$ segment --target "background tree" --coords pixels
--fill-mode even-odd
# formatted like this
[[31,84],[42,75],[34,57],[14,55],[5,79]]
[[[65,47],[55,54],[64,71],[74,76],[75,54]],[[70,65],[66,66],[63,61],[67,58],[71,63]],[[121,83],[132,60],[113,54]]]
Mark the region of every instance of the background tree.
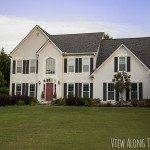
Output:
[[7,82],[7,86],[9,86],[10,76],[10,60],[9,56],[5,53],[4,48],[2,48],[0,54],[0,71],[4,77],[4,80],[8,81]]
[[107,33],[104,33],[104,39],[112,39],[114,38]]
[[130,90],[131,86],[131,82],[130,77],[132,77],[125,72],[117,72],[119,73],[115,74],[113,79],[112,80],[113,84],[114,82],[114,86],[115,90],[119,91],[119,92],[121,95],[121,100],[123,100],[123,94],[126,90]]

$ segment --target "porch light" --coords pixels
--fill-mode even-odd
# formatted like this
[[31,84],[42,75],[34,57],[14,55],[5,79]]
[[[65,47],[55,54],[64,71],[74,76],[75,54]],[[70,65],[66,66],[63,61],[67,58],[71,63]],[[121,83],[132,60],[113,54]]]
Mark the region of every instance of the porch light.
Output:
[[60,81],[58,81],[58,84],[60,84]]
[[40,80],[39,82],[39,86],[41,84]]

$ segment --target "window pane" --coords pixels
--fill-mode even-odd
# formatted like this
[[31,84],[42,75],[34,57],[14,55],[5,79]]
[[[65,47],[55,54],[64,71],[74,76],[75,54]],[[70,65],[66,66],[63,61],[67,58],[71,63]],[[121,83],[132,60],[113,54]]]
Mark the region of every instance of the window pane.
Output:
[[114,84],[113,83],[109,83],[108,86],[108,91],[114,91]]
[[121,71],[125,71],[125,64],[119,64],[119,70]]
[[138,99],[138,94],[137,91],[138,93],[137,88],[137,83],[132,83],[131,86],[131,99]]
[[131,99],[137,100],[139,98],[137,96],[137,92],[131,92]]
[[46,74],[55,74],[55,60],[52,58],[48,58],[46,61]]
[[83,72],[89,72],[89,58],[83,58]]
[[30,96],[34,97],[35,95],[35,84],[30,84]]
[[72,84],[68,84],[68,91],[74,91],[74,85]]
[[114,92],[108,92],[108,100],[114,100]]
[[30,71],[31,73],[35,73],[35,67],[36,61],[35,60],[31,60],[30,63]]
[[17,73],[22,73],[22,60],[17,60]]
[[89,98],[89,92],[83,92],[83,98]]
[[126,70],[126,66],[125,57],[119,57],[119,71],[125,71]]
[[85,97],[89,98],[89,84],[85,83],[84,85],[83,83],[83,97]]
[[114,100],[114,84],[112,83],[108,83],[108,100]]
[[137,83],[132,83],[131,86],[131,91],[137,91]]
[[68,72],[74,72],[74,59],[68,59]]
[[21,84],[16,84],[16,95],[21,95]]

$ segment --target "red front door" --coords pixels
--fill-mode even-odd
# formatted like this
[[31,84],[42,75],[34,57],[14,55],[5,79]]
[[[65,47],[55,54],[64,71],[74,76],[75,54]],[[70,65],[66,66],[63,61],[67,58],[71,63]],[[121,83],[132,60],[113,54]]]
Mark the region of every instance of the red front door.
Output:
[[53,83],[46,83],[46,101],[48,101],[52,100],[53,96]]

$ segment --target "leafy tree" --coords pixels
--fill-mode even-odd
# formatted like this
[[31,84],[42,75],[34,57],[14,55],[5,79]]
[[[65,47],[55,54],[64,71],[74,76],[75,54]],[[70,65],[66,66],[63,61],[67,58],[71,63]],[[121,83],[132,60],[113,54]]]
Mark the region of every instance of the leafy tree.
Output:
[[5,53],[4,48],[2,48],[0,54],[0,70],[4,77],[5,78],[3,79],[7,81],[7,85],[9,85],[10,75],[10,60],[9,56]]
[[131,86],[131,82],[130,77],[132,77],[125,72],[117,72],[119,73],[115,74],[113,79],[112,80],[113,84],[114,82],[114,86],[115,90],[119,91],[119,92],[121,95],[121,100],[123,100],[123,94],[126,90],[130,90]]
[[112,37],[107,33],[105,34],[104,32],[104,39],[112,39],[114,37]]

